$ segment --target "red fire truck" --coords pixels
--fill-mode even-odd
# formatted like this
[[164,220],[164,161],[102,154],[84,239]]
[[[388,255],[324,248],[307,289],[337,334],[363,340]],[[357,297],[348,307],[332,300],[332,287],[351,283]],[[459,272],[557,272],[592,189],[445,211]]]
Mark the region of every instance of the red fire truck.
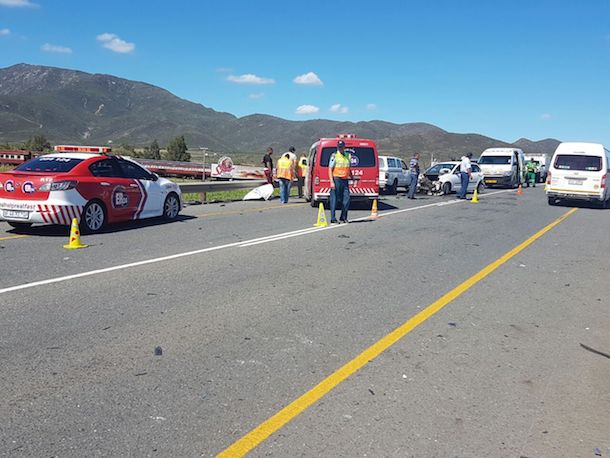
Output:
[[341,134],[334,138],[321,138],[310,147],[307,163],[307,171],[304,194],[306,199],[313,206],[317,206],[320,201],[328,202],[330,195],[330,183],[328,173],[328,166],[330,157],[337,149],[337,143],[340,139],[345,142],[347,152],[351,153],[351,168],[352,176],[349,182],[349,187],[352,201],[356,200],[373,200],[379,198],[379,175],[378,154],[375,142],[369,139],[362,139],[353,134]]

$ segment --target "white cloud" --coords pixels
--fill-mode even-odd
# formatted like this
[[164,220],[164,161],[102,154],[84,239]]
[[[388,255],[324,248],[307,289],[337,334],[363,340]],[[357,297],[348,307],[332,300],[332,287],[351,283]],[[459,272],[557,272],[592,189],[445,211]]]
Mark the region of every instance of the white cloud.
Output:
[[323,85],[323,83],[315,72],[309,72],[308,73],[295,77],[293,81],[294,83],[302,85],[319,85],[317,86]]
[[53,45],[48,43],[46,43],[41,46],[41,50],[46,52],[53,53],[58,53],[69,54],[73,53],[71,48],[57,45]]
[[255,93],[249,94],[248,98],[252,99],[254,100],[263,98],[265,95],[264,93],[260,92],[259,93]]
[[103,43],[103,47],[104,47],[118,53],[130,53],[134,51],[136,46],[134,43],[130,43],[125,41],[115,34],[111,33],[104,33],[97,36],[97,40]]
[[312,105],[302,105],[298,107],[294,113],[303,115],[310,114],[318,113],[320,108]]
[[0,6],[15,7],[37,7],[38,5],[34,3],[33,3],[29,0],[0,0]]
[[4,29],[0,29],[0,36],[7,36],[11,34],[11,33],[10,29],[6,28],[2,28]]
[[330,111],[334,113],[344,114],[349,112],[349,108],[340,104],[335,104],[330,107]]
[[540,116],[541,119],[547,121],[545,120],[549,120],[552,119],[552,115],[548,113],[545,113]]
[[369,103],[368,105],[367,103],[366,109],[369,111],[374,111],[378,109],[377,105],[373,103]]
[[270,78],[260,77],[254,74],[243,74],[238,76],[233,75],[229,75],[226,79],[231,82],[239,84],[264,85],[269,84],[274,84],[276,81]]

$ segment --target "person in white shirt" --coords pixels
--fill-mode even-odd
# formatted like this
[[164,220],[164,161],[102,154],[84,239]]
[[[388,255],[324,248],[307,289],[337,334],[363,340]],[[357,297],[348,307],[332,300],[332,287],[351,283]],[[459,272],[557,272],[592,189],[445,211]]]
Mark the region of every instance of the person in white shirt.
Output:
[[460,192],[458,195],[458,199],[466,199],[467,188],[470,180],[472,179],[472,168],[470,159],[473,155],[470,152],[461,158],[460,171],[461,187]]

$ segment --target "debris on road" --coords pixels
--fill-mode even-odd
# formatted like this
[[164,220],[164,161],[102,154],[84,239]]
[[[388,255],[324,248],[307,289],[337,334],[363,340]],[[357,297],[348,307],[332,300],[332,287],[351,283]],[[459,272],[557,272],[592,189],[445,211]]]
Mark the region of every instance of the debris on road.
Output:
[[606,353],[600,351],[590,347],[581,343],[580,342],[580,346],[585,349],[591,352],[610,359],[610,354]]
[[156,346],[154,350],[154,355],[157,356],[162,356],[163,352],[161,346]]

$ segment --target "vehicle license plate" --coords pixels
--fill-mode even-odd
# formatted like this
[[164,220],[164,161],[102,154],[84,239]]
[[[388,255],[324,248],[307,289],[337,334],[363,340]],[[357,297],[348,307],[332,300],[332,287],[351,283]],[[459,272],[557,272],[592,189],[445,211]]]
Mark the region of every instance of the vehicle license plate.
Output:
[[3,212],[3,216],[7,218],[26,219],[30,218],[29,217],[29,212],[27,211],[6,210],[5,210]]
[[583,181],[581,180],[572,180],[568,179],[568,184],[571,185],[582,185],[583,183]]
[[484,181],[487,183],[497,183],[497,180],[493,179],[488,179]]

